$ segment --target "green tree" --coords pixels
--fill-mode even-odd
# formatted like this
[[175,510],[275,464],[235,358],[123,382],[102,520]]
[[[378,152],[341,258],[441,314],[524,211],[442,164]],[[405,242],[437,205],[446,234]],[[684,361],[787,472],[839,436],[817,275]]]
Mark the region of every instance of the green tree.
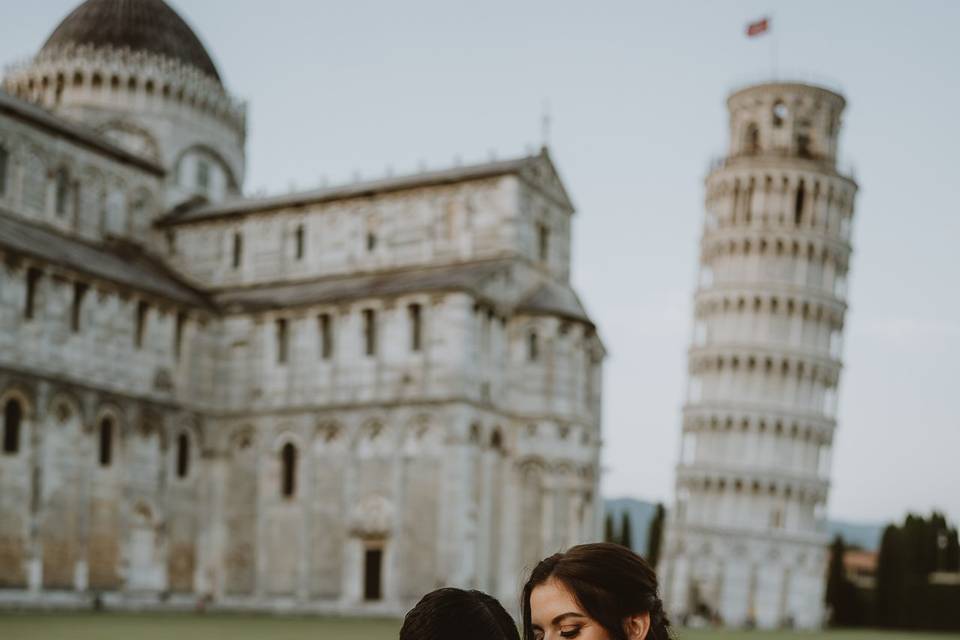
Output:
[[630,515],[628,510],[624,510],[622,514],[622,519],[620,533],[620,544],[629,549],[633,549],[631,522]]
[[656,507],[656,512],[649,526],[648,532],[647,551],[646,558],[649,564],[655,569],[658,563],[661,550],[665,517],[665,509],[663,503],[658,503]]
[[951,572],[960,572],[960,540],[958,540],[958,530],[954,528],[948,531],[946,535],[946,548],[944,552],[945,559],[944,564],[945,570]]
[[618,540],[615,536],[613,518],[613,514],[608,511],[605,516],[604,535],[604,542],[617,542]]
[[859,594],[854,584],[847,579],[844,560],[847,549],[842,536],[837,535],[831,547],[830,560],[825,600],[830,610],[830,624],[835,627],[854,626],[863,622]]
[[875,619],[881,627],[901,627],[905,621],[905,585],[907,577],[904,538],[898,526],[888,525],[883,534],[878,560],[875,601],[876,612]]

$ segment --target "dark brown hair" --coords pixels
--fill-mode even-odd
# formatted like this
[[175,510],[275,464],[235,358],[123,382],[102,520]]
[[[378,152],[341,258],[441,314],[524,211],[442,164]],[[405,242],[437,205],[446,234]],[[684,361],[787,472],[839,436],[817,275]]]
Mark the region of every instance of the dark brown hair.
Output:
[[612,640],[628,640],[625,624],[630,617],[646,613],[650,615],[650,629],[647,637],[652,640],[667,640],[671,638],[670,625],[658,594],[658,582],[654,571],[645,560],[625,547],[608,543],[578,545],[539,562],[524,587],[522,596],[523,640],[534,640],[530,602],[533,590],[551,579],[558,580],[572,593],[578,603],[588,615],[606,630]]
[[520,640],[515,622],[496,599],[482,592],[474,590],[469,591],[453,588],[441,588],[425,595],[416,606],[407,613],[400,632],[400,640]]

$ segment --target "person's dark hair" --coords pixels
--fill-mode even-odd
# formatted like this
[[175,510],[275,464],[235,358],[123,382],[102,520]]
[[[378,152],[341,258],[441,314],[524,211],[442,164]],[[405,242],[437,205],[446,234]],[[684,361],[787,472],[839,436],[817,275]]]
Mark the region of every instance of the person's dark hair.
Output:
[[647,637],[652,640],[667,640],[671,638],[670,625],[658,593],[658,582],[655,572],[643,558],[623,546],[607,543],[578,545],[563,553],[558,553],[543,560],[536,566],[524,587],[522,597],[523,640],[534,640],[530,602],[533,589],[555,578],[569,590],[586,614],[606,630],[612,640],[628,640],[625,624],[630,617],[648,612],[650,619],[650,629]]
[[469,591],[453,588],[441,588],[425,595],[414,608],[407,613],[400,631],[399,640],[520,640],[517,627],[513,619],[496,599],[482,592],[474,590]]

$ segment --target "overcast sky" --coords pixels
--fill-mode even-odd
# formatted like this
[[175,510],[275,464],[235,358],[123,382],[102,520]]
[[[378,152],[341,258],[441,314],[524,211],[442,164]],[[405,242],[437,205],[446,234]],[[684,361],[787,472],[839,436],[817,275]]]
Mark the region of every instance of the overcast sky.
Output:
[[[705,1],[618,2],[409,0],[405,2],[282,0],[177,0],[173,3],[204,39],[230,91],[250,102],[247,189],[278,191],[349,179],[357,171],[365,177],[414,171],[422,161],[431,167],[520,154],[541,142],[541,114],[546,101],[553,120],[548,144],[576,205],[573,278],[611,353],[605,371],[605,494],[671,500],[703,195],[702,181],[710,157],[723,153],[727,141],[725,97],[743,83],[771,79],[776,56],[780,77],[822,82],[841,89],[848,100],[840,155],[853,166],[861,189],[856,204],[850,291],[830,508],[831,517],[882,521],[937,507],[960,520],[960,179],[960,76],[960,2]],[[0,23],[0,62],[9,63],[30,56],[78,0],[42,0],[17,4]],[[743,35],[744,25],[775,7],[772,35],[748,41]]]

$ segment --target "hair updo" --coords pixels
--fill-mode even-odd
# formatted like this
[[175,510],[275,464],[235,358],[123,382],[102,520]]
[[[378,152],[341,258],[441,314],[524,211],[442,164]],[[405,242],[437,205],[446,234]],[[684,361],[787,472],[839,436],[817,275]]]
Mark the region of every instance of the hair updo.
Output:
[[534,640],[530,602],[533,589],[555,578],[569,590],[586,614],[606,630],[612,640],[629,640],[625,624],[630,617],[647,613],[650,618],[650,627],[647,637],[652,640],[667,640],[671,638],[670,625],[658,593],[658,582],[655,572],[645,560],[625,547],[608,543],[578,545],[563,553],[558,553],[543,560],[536,566],[524,587],[522,596],[523,640]]
[[414,608],[407,613],[400,632],[399,640],[520,640],[516,623],[496,599],[482,592],[474,590],[469,591],[453,588],[441,588],[425,595]]

